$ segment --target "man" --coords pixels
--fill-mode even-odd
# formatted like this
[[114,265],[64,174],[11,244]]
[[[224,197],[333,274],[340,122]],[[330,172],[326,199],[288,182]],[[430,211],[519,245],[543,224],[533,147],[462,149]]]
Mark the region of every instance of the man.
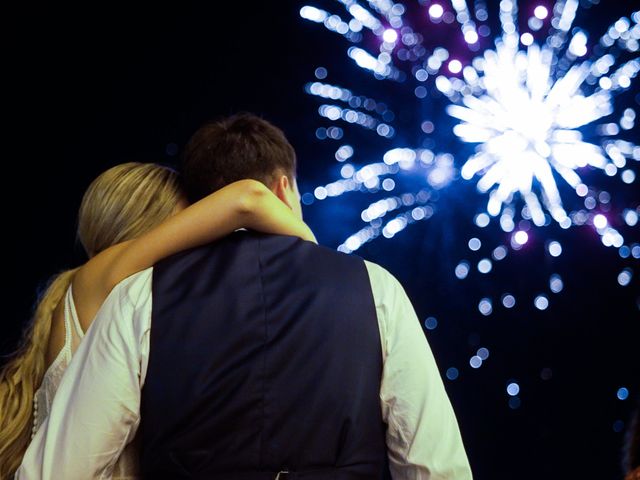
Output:
[[[380,266],[294,238],[240,231],[219,242],[176,255],[122,282],[109,296],[68,369],[56,395],[48,422],[35,438],[31,450],[42,453],[39,460],[26,456],[23,471],[38,476],[66,479],[109,478],[112,467],[125,446],[137,436],[143,478],[249,479],[382,479],[389,470],[396,479],[471,479],[471,474],[455,417],[418,319],[400,284]],[[252,178],[263,182],[300,217],[301,210],[295,178],[295,153],[280,130],[262,119],[244,113],[203,127],[189,140],[184,159],[184,184],[191,202],[237,179]]]

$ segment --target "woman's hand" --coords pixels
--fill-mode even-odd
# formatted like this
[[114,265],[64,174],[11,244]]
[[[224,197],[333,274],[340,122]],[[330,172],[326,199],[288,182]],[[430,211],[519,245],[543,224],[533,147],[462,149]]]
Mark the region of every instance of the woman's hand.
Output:
[[240,224],[238,228],[244,227],[267,233],[296,236],[300,237],[301,239],[317,243],[315,236],[309,227],[293,213],[292,209],[281,200],[263,184],[255,180],[246,179],[238,181],[223,188],[220,192],[228,188],[235,190],[234,194],[240,199],[239,206],[241,213]]

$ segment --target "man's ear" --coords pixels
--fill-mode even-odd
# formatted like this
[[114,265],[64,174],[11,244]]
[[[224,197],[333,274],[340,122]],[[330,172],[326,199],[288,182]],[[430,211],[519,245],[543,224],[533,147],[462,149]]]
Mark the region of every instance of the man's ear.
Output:
[[277,197],[291,209],[293,208],[290,197],[290,193],[292,189],[290,181],[287,175],[280,175],[274,183],[274,186],[272,190]]

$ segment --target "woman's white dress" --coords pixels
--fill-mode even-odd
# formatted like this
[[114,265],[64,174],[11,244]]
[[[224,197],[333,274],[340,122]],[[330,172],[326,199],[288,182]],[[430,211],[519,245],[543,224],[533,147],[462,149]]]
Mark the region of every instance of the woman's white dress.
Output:
[[[64,296],[64,313],[65,341],[62,349],[45,373],[41,384],[34,396],[34,419],[31,438],[35,435],[49,414],[54,397],[63,375],[84,334],[79,322],[73,298],[71,285]],[[134,441],[126,447],[121,457],[114,467],[113,474],[113,480],[138,479],[138,460],[137,449]]]

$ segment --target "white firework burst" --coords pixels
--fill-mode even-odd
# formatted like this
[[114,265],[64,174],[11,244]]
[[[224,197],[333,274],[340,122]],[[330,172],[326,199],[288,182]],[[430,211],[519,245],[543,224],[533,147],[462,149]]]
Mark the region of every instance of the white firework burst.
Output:
[[[461,164],[460,175],[465,181],[478,177],[477,190],[488,194],[487,213],[499,217],[502,230],[513,231],[516,201],[524,201],[523,216],[539,226],[547,224],[552,217],[562,228],[592,222],[605,244],[620,247],[625,239],[608,223],[601,228],[593,222],[596,212],[566,210],[567,196],[559,182],[573,188],[572,204],[578,195],[593,204],[598,191],[583,181],[587,169],[601,170],[609,177],[621,172],[623,183],[635,182],[635,172],[627,164],[629,159],[640,160],[640,148],[622,135],[634,126],[635,110],[626,107],[621,118],[600,121],[615,114],[614,96],[630,87],[639,70],[640,11],[616,20],[598,40],[589,44],[588,31],[573,26],[579,6],[579,0],[557,0],[549,19],[547,8],[538,5],[527,23],[528,32],[518,33],[518,3],[514,0],[499,1],[500,36],[482,53],[482,37],[489,36],[488,9],[484,0],[475,0],[470,8],[466,0],[451,0],[449,8],[435,1],[420,0],[418,7],[386,0],[337,0],[351,18],[346,18],[312,6],[302,7],[301,16],[345,37],[352,44],[347,53],[359,68],[372,74],[376,79],[406,86],[422,102],[438,101],[433,92],[440,92],[447,101],[446,112],[460,122],[452,130],[461,143],[451,151],[435,151],[434,146],[398,145],[397,137],[410,138],[408,128],[386,104],[337,85],[317,81],[307,85],[307,93],[333,101],[320,106],[318,113],[334,125],[319,129],[318,137],[340,141],[344,134],[340,122],[371,131],[391,143],[377,161],[357,167],[349,163],[342,168],[343,179],[317,188],[309,202],[356,190],[372,192],[397,190],[396,182],[386,182],[404,169],[427,181],[416,191],[406,191],[375,201],[362,211],[361,219],[368,224],[347,239],[339,248],[349,253],[380,235],[390,238],[410,224],[431,217],[435,206],[430,196],[433,190],[444,188],[457,178],[456,164]],[[410,18],[421,7],[433,23],[459,23],[461,37],[471,55],[457,60],[445,44],[434,44],[428,30],[412,28]],[[354,145],[341,145],[335,155],[340,162],[347,159],[339,154],[340,149],[349,147],[349,159],[358,157]],[[475,154],[463,158],[463,143],[477,143]],[[429,133],[442,117],[423,122],[422,132]],[[378,42],[379,52],[370,51],[371,37]],[[548,26],[548,35],[541,35],[543,26]],[[385,216],[393,211],[395,217],[386,221]],[[325,79],[325,69],[317,80]]]
[[[603,170],[610,164],[615,167],[601,146],[586,142],[578,129],[612,113],[613,109],[611,91],[622,87],[637,74],[640,64],[637,60],[626,63],[623,69],[625,80],[602,82],[606,88],[600,87],[586,97],[581,90],[585,81],[592,73],[592,63],[588,61],[576,63],[565,73],[554,78],[551,71],[558,62],[554,49],[548,46],[529,45],[526,52],[518,49],[518,35],[510,29],[497,43],[495,50],[488,50],[470,66],[465,67],[461,100],[464,106],[452,105],[447,108],[448,113],[463,122],[454,127],[454,133],[465,142],[480,143],[478,150],[463,166],[461,172],[463,178],[468,180],[477,175],[482,176],[477,185],[481,192],[490,192],[487,212],[494,216],[499,214],[503,205],[512,202],[514,193],[519,192],[529,209],[533,222],[539,226],[546,222],[539,198],[555,220],[565,227],[570,227],[571,221],[564,210],[554,171],[582,196],[586,188],[576,170],[588,165]],[[568,58],[575,60],[586,53],[586,36],[581,30],[574,34],[568,49]],[[436,84],[445,95],[452,95],[454,91],[452,83],[443,78]],[[506,9],[515,10],[514,3],[502,1],[502,14]],[[533,184],[539,184],[539,197]]]

